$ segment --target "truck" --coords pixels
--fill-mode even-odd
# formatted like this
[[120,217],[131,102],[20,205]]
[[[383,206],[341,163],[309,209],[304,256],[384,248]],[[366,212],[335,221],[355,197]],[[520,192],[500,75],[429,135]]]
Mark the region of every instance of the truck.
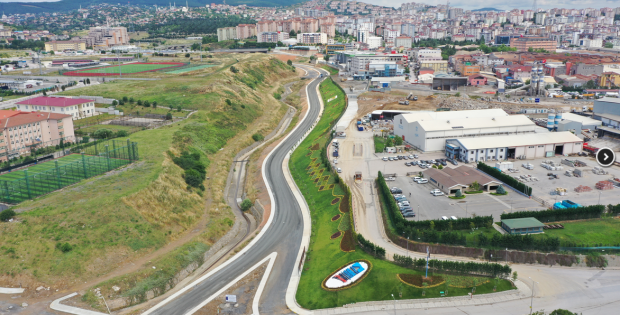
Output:
[[339,155],[338,150],[334,150],[333,153],[333,157],[338,157]]
[[401,100],[397,102],[399,103],[397,104],[404,105],[409,105],[409,101],[407,100]]
[[563,199],[562,204],[565,208],[576,208],[581,207],[581,205],[573,202],[569,200],[564,200]]

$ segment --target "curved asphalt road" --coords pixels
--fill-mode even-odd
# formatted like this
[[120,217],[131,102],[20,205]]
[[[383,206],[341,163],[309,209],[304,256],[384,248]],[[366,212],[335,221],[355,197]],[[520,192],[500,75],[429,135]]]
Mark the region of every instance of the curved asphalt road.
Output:
[[316,72],[308,70],[308,76],[315,79],[308,85],[307,91],[310,104],[306,118],[301,122],[299,127],[269,156],[265,165],[266,169],[267,180],[272,191],[275,202],[275,216],[272,223],[259,241],[240,257],[186,293],[151,313],[151,314],[180,315],[185,314],[229,283],[246,270],[250,268],[272,252],[278,253],[274,266],[261,297],[260,310],[261,314],[289,314],[290,310],[286,306],[285,295],[296,260],[300,245],[303,231],[303,220],[301,210],[284,177],[282,166],[285,157],[293,147],[316,120],[320,111],[319,95],[316,91],[316,87],[321,81]]

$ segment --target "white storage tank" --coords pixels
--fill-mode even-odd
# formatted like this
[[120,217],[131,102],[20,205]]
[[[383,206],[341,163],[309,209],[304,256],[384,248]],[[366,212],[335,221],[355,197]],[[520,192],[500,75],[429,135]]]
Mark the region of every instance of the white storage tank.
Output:
[[558,112],[555,116],[555,121],[554,123],[556,130],[559,125],[559,124],[562,119],[562,113]]
[[555,113],[551,112],[548,113],[547,124],[547,128],[550,130],[554,129],[554,127]]

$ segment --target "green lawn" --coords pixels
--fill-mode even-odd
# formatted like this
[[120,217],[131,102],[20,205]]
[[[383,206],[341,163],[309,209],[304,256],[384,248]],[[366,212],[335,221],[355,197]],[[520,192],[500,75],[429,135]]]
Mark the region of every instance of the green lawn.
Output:
[[594,219],[571,222],[561,222],[565,229],[546,229],[543,234],[537,234],[533,236],[538,238],[554,236],[560,238],[561,246],[570,247],[574,247],[572,244],[588,246],[595,246],[598,244],[605,246],[619,246],[620,242],[620,219],[614,218],[605,218],[601,219]]
[[73,121],[74,129],[78,129],[84,126],[87,126],[101,123],[101,122],[114,119],[116,116],[105,113],[101,113],[101,114],[80,119],[76,120]]
[[325,65],[321,65],[321,68],[328,71],[330,74],[331,75],[338,75],[339,71],[339,70],[329,66]]
[[128,132],[128,133],[132,133],[142,129],[142,127],[130,126],[115,125],[109,124],[97,124],[99,125],[94,125],[86,127],[81,128],[78,130],[82,131],[87,134],[90,134],[100,129],[107,129],[115,132],[120,130],[124,130]]
[[375,153],[380,153],[384,152],[385,147],[386,139],[378,136],[374,136]]
[[[421,289],[403,284],[397,279],[397,274],[423,274],[423,272],[402,267],[381,259],[377,259],[358,248],[352,252],[343,252],[340,248],[340,237],[331,241],[330,236],[339,230],[340,220],[330,221],[333,217],[340,213],[338,203],[331,205],[335,197],[343,194],[338,185],[332,190],[328,189],[320,191],[306,170],[313,158],[319,157],[320,150],[309,150],[315,144],[324,145],[328,139],[329,124],[336,119],[344,109],[344,95],[339,95],[338,101],[329,103],[321,119],[315,128],[293,154],[290,163],[293,176],[305,197],[311,210],[312,228],[311,240],[297,294],[297,300],[301,306],[310,309],[317,309],[335,307],[350,303],[379,300],[392,300],[392,294],[399,299],[399,293],[402,292],[402,299],[414,299],[439,297],[441,291],[448,289],[450,296],[465,295],[471,291],[471,287],[463,288],[447,287],[443,285],[427,289],[423,298]],[[356,259],[365,259],[372,263],[373,267],[368,276],[357,285],[347,289],[331,292],[321,288],[322,281],[332,272]],[[341,92],[332,81],[326,80],[321,85],[320,90],[326,105],[326,100]],[[493,281],[477,286],[476,294],[492,292],[494,285]],[[497,287],[498,291],[511,289],[510,283],[502,279]],[[453,277],[454,281],[464,282],[472,277]],[[333,174],[326,184],[334,183]],[[330,174],[326,172],[323,176]]]
[[114,108],[121,111],[126,115],[140,115],[149,114],[166,115],[167,113],[171,113],[173,117],[178,118],[186,117],[189,113],[189,111],[182,111],[172,110],[168,108],[160,107],[146,107],[138,105],[135,103],[130,104],[126,103],[123,105],[118,105]]
[[71,73],[84,74],[130,74],[148,71],[158,70],[162,69],[175,67],[182,66],[182,63],[129,63],[131,64],[114,65],[81,70],[71,71]]

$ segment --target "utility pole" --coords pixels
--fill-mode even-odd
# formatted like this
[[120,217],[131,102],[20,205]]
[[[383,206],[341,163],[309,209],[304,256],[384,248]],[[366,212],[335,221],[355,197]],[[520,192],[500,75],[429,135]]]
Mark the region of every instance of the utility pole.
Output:
[[532,286],[531,302],[530,309],[530,315],[532,314],[533,308],[533,299],[535,284],[539,282],[534,281],[531,277],[528,277],[532,282],[533,285]]

